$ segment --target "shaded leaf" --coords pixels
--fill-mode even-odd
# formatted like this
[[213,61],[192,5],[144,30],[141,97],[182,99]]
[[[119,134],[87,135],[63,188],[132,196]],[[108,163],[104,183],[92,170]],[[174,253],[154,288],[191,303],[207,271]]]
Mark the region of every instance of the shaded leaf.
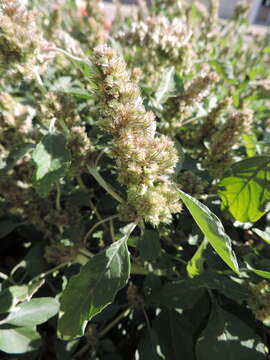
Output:
[[153,323],[153,327],[158,335],[158,342],[162,353],[165,357],[165,359],[181,359],[196,360],[194,352],[193,335],[193,327],[186,317],[173,310],[167,310],[162,311],[155,319]]
[[140,256],[145,260],[148,261],[152,261],[157,259],[161,254],[161,248],[159,234],[157,231],[151,230],[145,230],[144,234],[143,235],[140,239],[138,243],[138,248],[140,252]]
[[267,212],[270,201],[270,156],[258,156],[252,158],[246,159],[237,163],[232,166],[232,175],[227,177],[223,178],[219,184],[219,189],[218,193],[222,201],[222,208],[228,210],[235,219],[241,222],[255,222],[263,216]]
[[267,259],[259,259],[256,257],[252,255],[247,255],[245,258],[245,262],[247,266],[247,269],[253,272],[257,275],[264,278],[269,279],[270,279],[270,261]]
[[221,222],[216,215],[209,210],[206,206],[179,189],[180,196],[185,205],[186,205],[197,224],[209,242],[226,264],[233,270],[238,273],[238,265],[235,254],[232,249],[231,244],[231,240],[225,232],[223,226]]
[[37,146],[33,153],[33,160],[36,164],[36,168],[34,176],[34,184],[38,192],[43,196],[47,196],[51,189],[52,185],[65,175],[66,172],[70,165],[71,157],[70,153],[66,147],[66,140],[64,135],[60,133],[51,133],[44,136],[41,141]]
[[24,223],[15,223],[9,220],[1,220],[0,223],[0,239],[3,238],[11,233],[18,227],[22,225]]
[[152,329],[148,330],[148,329],[144,331],[139,344],[138,347],[139,360],[161,360],[161,358],[158,354],[157,351],[158,344],[158,340],[156,332]]
[[161,289],[148,298],[148,301],[156,306],[164,306],[169,308],[190,309],[193,307],[203,293],[204,289],[197,286],[197,284],[191,280],[183,280],[176,282],[169,282],[164,285]]
[[59,333],[63,339],[71,339],[77,337],[82,336],[88,320],[103,310],[108,305],[112,302],[116,294],[126,283],[128,279],[130,271],[130,261],[127,246],[127,240],[131,232],[135,225],[132,225],[127,235],[93,257],[86,265],[82,267],[80,274],[73,276],[70,280],[62,296],[60,309],[61,315],[58,324],[58,329]]
[[258,335],[248,326],[238,318],[232,314],[224,310],[215,303],[213,305],[211,314],[207,325],[199,337],[196,347],[196,352],[197,360],[208,360],[212,359],[227,360],[266,360],[267,358],[265,347]]

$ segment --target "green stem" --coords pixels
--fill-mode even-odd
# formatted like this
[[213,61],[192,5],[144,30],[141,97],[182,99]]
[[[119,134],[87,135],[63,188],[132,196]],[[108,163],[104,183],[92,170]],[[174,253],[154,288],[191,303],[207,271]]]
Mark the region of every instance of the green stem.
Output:
[[85,191],[88,192],[89,190],[85,185],[83,182],[83,181],[80,174],[77,174],[76,177],[76,179],[80,188]]
[[104,336],[107,333],[121,320],[125,317],[128,316],[131,310],[129,307],[128,309],[126,309],[121,313],[110,323],[98,334],[98,338],[100,338]]
[[84,237],[83,243],[86,244],[87,241],[90,236],[97,227],[102,224],[106,222],[114,219],[118,217],[118,215],[113,215],[104,219],[102,219],[92,226],[89,231],[88,231]]
[[116,192],[112,187],[112,186],[107,183],[101,176],[96,169],[89,166],[87,167],[89,172],[95,179],[99,184],[102,187],[114,198],[119,202],[122,203],[124,202],[124,199],[118,194]]
[[2,279],[11,283],[14,285],[16,285],[16,284],[13,279],[8,276],[5,274],[1,272],[0,273],[0,278],[2,278]]
[[61,211],[62,210],[61,205],[61,190],[59,182],[57,182],[56,185],[56,207],[57,211]]
[[52,274],[53,273],[70,264],[72,263],[69,261],[58,265],[55,267],[51,269],[46,272],[40,274],[33,278],[31,282],[32,283],[47,276],[48,275]]

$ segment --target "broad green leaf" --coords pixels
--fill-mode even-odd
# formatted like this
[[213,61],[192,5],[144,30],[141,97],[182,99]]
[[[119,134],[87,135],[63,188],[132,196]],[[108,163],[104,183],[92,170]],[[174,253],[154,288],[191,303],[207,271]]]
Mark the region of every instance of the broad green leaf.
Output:
[[194,284],[194,286],[201,287],[208,289],[215,290],[229,298],[234,300],[241,301],[245,300],[249,298],[251,294],[248,288],[238,282],[227,276],[216,273],[209,271],[205,271],[203,274],[191,280]]
[[37,325],[45,322],[57,313],[59,308],[59,304],[57,300],[53,298],[36,298],[26,301],[17,306],[16,311],[12,312],[5,318],[0,322],[1,326],[5,324],[22,327],[33,327]]
[[152,329],[145,329],[143,333],[138,346],[138,359],[141,360],[161,360],[161,358],[158,354],[157,350],[159,343],[158,345],[158,340],[156,332]]
[[193,343],[194,329],[192,325],[185,316],[181,315],[177,312],[173,310],[167,309],[161,311],[161,313],[157,316],[153,322],[153,327],[156,332],[158,336],[158,343],[160,347],[162,353],[166,359],[182,359],[195,360],[194,348]]
[[43,279],[30,285],[17,285],[11,286],[2,290],[0,293],[0,314],[2,313],[6,313],[12,311],[15,306],[21,301],[30,300],[33,295],[43,284],[45,280]]
[[128,279],[130,271],[130,261],[127,246],[127,240],[135,225],[133,223],[128,233],[121,239],[117,241],[93,257],[86,265],[82,267],[80,274],[73,276],[70,280],[62,296],[60,310],[60,318],[58,324],[58,331],[61,337],[66,340],[81,336],[83,335],[87,322],[113,301],[117,291],[124,287]]
[[8,235],[14,230],[18,227],[22,225],[24,223],[15,223],[9,220],[1,220],[0,223],[0,239],[3,238]]
[[40,346],[41,342],[40,336],[37,331],[33,328],[24,327],[4,328],[0,327],[0,350],[10,354],[17,354],[24,353],[30,351],[36,350]]
[[159,307],[164,306],[170,308],[177,308],[185,310],[186,309],[191,309],[202,295],[204,291],[203,286],[200,286],[192,280],[182,280],[175,282],[167,282],[161,289],[157,291],[152,295],[148,299],[149,303]]
[[231,240],[225,232],[222,224],[218,217],[209,210],[208,207],[201,203],[197,200],[193,198],[189,195],[180,190],[179,189],[180,196],[185,205],[186,205],[197,224],[209,242],[218,254],[229,267],[237,273],[239,272],[238,264],[236,258],[235,254],[232,249],[231,244]]
[[205,249],[206,249],[208,242],[206,238],[204,238],[204,239],[191,259],[188,263],[187,266],[187,272],[190,278],[192,278],[200,274],[204,271],[204,266],[203,268],[204,262],[204,258],[203,254]]
[[66,147],[66,140],[64,135],[60,133],[51,133],[44,136],[41,141],[37,146],[33,153],[33,160],[36,164],[36,168],[34,176],[34,183],[36,187],[38,192],[43,196],[47,196],[49,193],[52,185],[65,175],[66,172],[70,165],[71,157],[70,153]]
[[57,360],[73,360],[74,358],[73,353],[74,355],[74,353],[78,347],[80,340],[81,339],[76,339],[72,341],[69,341],[67,342],[56,338],[54,344],[56,356]]
[[257,151],[256,146],[258,142],[255,133],[250,133],[252,134],[243,134],[242,137],[246,148],[246,152],[248,157],[253,157],[257,155]]
[[234,300],[241,301],[250,297],[250,291],[242,285],[228,277],[209,271],[204,271],[202,275],[197,276],[192,279],[187,279],[179,281],[166,283],[152,295],[148,298],[150,303],[160,307],[164,306],[168,308],[177,308],[185,310],[193,308],[199,299],[207,289],[215,290],[229,298]]
[[238,162],[232,166],[232,175],[227,177],[223,178],[219,184],[219,189],[218,193],[222,201],[222,208],[228,210],[235,219],[241,222],[255,222],[261,218],[267,211],[270,203],[270,156],[258,156]]
[[196,347],[196,356],[197,360],[236,360],[266,360],[267,358],[265,347],[258,335],[248,326],[241,320],[231,313],[224,310],[215,303],[212,306],[212,311],[207,326],[200,335]]
[[145,230],[144,234],[143,235],[139,240],[138,244],[138,248],[140,252],[140,256],[145,260],[148,261],[152,261],[157,259],[161,254],[161,248],[159,234],[157,231],[151,230]]
[[256,234],[264,241],[268,244],[270,245],[270,233],[261,230],[256,228],[252,228],[252,231]]
[[175,84],[174,79],[175,70],[174,66],[173,66],[166,68],[163,72],[159,87],[156,93],[155,99],[158,104],[162,104],[166,102],[167,100],[172,94],[175,88]]

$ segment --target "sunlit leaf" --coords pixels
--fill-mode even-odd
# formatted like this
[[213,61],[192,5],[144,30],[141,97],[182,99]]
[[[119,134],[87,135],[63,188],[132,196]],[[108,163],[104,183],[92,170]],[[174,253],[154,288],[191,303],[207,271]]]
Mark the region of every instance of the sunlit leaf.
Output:
[[232,173],[230,176],[223,178],[219,184],[219,188],[218,193],[222,201],[222,208],[228,210],[235,219],[241,222],[255,222],[261,218],[267,211],[270,204],[270,156],[258,156],[238,162],[232,166]]
[[235,254],[232,249],[231,240],[225,232],[222,224],[218,217],[209,210],[208,207],[203,204],[189,195],[180,190],[179,189],[180,196],[185,205],[186,205],[197,224],[209,242],[226,264],[233,270],[238,273],[238,265]]

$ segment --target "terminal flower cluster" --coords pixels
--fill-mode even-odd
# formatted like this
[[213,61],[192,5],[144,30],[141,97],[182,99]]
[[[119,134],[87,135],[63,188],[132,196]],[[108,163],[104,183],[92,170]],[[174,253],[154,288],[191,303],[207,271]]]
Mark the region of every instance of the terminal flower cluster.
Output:
[[171,139],[164,135],[156,136],[155,129],[156,125],[153,113],[145,111],[138,86],[130,80],[130,76],[123,61],[114,50],[106,45],[101,45],[94,49],[93,61],[96,71],[94,77],[94,81],[98,88],[99,106],[100,119],[99,124],[102,129],[110,133],[113,137],[113,155],[116,159],[119,173],[118,178],[119,182],[127,187],[128,197],[128,206],[135,216],[157,225],[161,222],[170,222],[172,213],[180,212],[181,207],[178,201],[178,195],[169,177],[174,171],[178,158],[177,152]]

